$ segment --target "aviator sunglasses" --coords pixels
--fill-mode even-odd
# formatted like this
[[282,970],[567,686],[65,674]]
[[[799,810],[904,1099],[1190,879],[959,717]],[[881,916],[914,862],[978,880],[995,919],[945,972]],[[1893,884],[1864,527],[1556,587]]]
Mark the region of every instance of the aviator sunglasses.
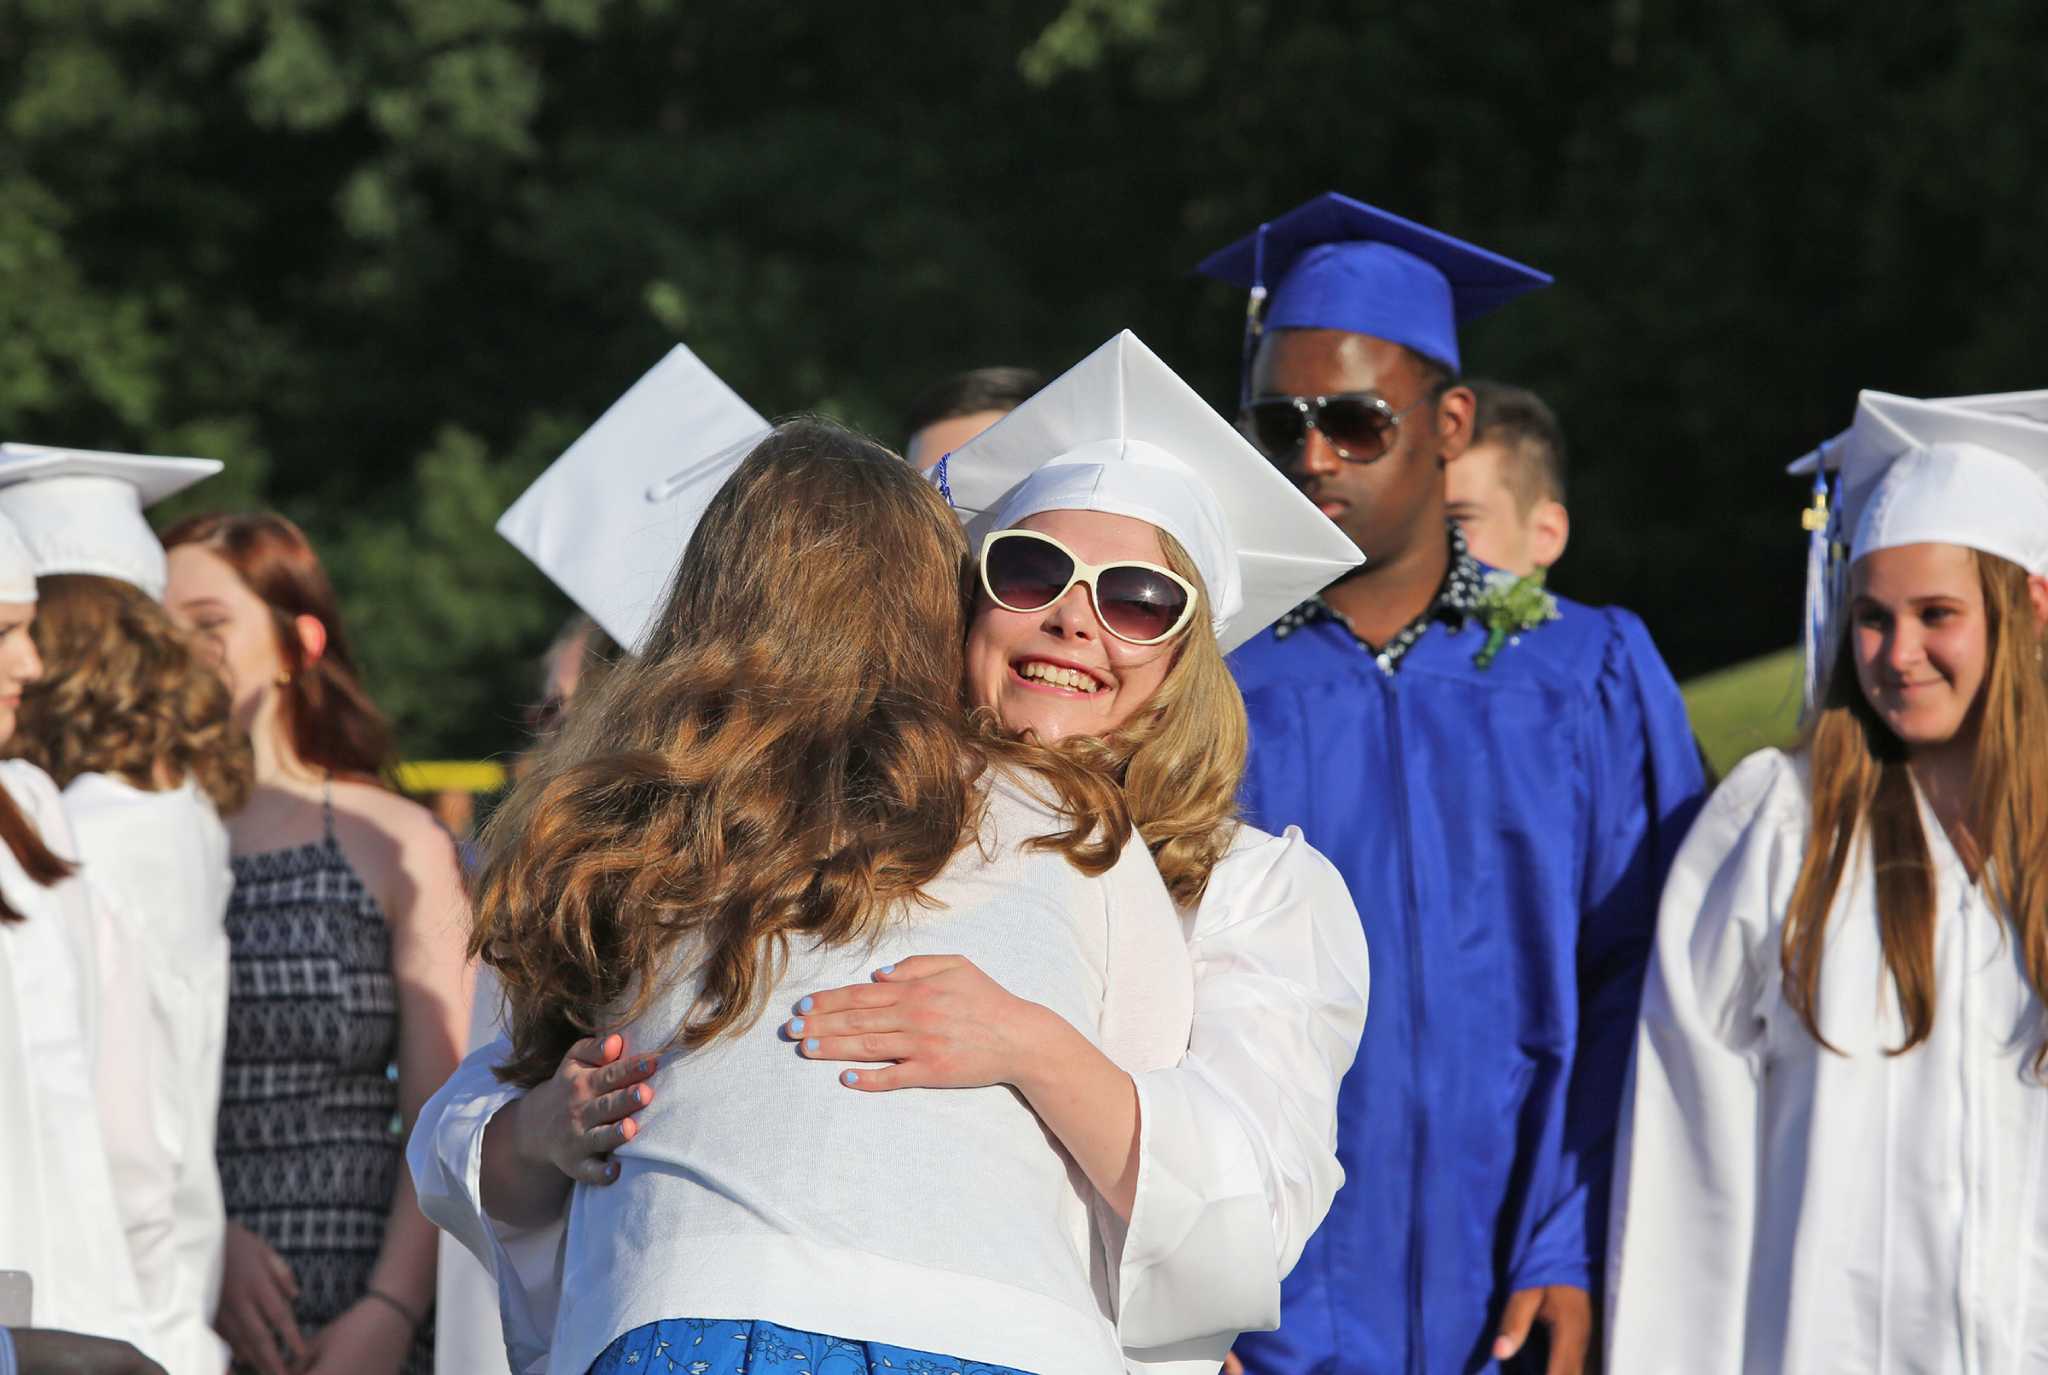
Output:
[[1350,463],[1369,463],[1385,455],[1402,418],[1424,404],[1428,396],[1397,412],[1379,396],[1361,392],[1324,396],[1274,395],[1255,397],[1243,407],[1239,427],[1270,460],[1285,467],[1298,456],[1311,429],[1321,432],[1339,459]]
[[997,605],[1017,613],[1040,612],[1058,603],[1076,583],[1087,585],[1097,618],[1108,632],[1131,645],[1155,645],[1173,637],[1188,625],[1197,599],[1195,586],[1167,569],[1139,561],[1117,561],[1095,567],[1084,562],[1053,537],[1023,528],[991,532],[981,546],[980,575],[984,590]]

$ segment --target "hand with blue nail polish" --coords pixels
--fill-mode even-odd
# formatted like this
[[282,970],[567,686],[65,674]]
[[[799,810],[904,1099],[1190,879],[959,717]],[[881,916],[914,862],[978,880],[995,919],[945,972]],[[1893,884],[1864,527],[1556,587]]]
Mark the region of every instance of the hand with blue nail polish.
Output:
[[1020,1081],[1065,1023],[1042,1006],[1011,995],[964,956],[911,956],[877,968],[870,982],[815,993],[802,999],[806,1058],[862,1062],[865,1068],[843,1083],[869,1092],[909,1087],[975,1087]]

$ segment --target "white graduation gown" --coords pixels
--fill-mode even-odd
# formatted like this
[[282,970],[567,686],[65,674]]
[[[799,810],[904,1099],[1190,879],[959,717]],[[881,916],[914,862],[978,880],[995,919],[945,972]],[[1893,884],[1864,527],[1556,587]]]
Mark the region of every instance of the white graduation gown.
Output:
[[1783,999],[1779,962],[1781,926],[1806,841],[1809,806],[1803,764],[1773,750],[1747,758],[1713,796],[1680,853],[1666,885],[1622,1128],[1610,1250],[1609,1369],[1634,1375],[1838,1375],[2011,1375],[2048,1368],[2048,1092],[2026,1073],[2042,1032],[2042,1008],[2027,984],[2010,934],[1923,805],[1922,821],[1937,870],[1936,1009],[1931,1038],[1903,1056],[1884,1053],[1904,1040],[1893,986],[1882,961],[1868,850],[1852,861],[1831,918],[1820,987],[1821,1027],[1840,1055],[1819,1046]]
[[208,797],[190,780],[175,788],[152,792],[100,773],[73,778],[62,796],[76,836],[83,877],[125,945],[137,952],[148,991],[148,1022],[157,1054],[153,1107],[159,1142],[172,1173],[170,1246],[160,1254],[135,1258],[152,1333],[151,1352],[171,1375],[220,1375],[230,1351],[212,1327],[221,1288],[225,1218],[214,1151],[227,1017],[229,951],[224,919],[232,884],[227,833]]
[[[1215,1371],[1238,1333],[1278,1324],[1280,1283],[1327,1212],[1344,1176],[1335,1154],[1337,1090],[1355,1055],[1367,1009],[1368,957],[1362,926],[1341,875],[1291,827],[1280,837],[1243,826],[1195,911],[1180,914],[1195,976],[1190,1048],[1177,1066],[1134,1073],[1141,1103],[1140,1178],[1128,1233],[1101,1207],[1095,1217],[1122,1249],[1114,1289],[1117,1321],[1129,1368],[1152,1375],[1194,1375]],[[553,1266],[552,1237],[511,1232],[487,1220],[475,1191],[478,1144],[494,1112],[519,1094],[490,1075],[491,1056],[471,1056],[422,1114],[410,1149],[423,1206],[440,1220],[458,1216],[457,1235],[497,1234],[501,1251],[526,1277],[523,1296],[545,1311],[553,1302],[533,1280]]]
[[[44,887],[29,880],[8,848],[0,844],[0,890],[23,921],[0,924],[0,1018],[9,1024],[0,1035],[0,1254],[0,1269],[26,1270],[34,1282],[31,1323],[130,1341],[146,1352],[153,1346],[132,1254],[161,1255],[171,1236],[168,1180],[150,1113],[148,1037],[136,1012],[145,1002],[138,969],[77,877]],[[0,761],[0,783],[53,852],[74,859],[78,853],[56,789],[45,773],[22,760]]]

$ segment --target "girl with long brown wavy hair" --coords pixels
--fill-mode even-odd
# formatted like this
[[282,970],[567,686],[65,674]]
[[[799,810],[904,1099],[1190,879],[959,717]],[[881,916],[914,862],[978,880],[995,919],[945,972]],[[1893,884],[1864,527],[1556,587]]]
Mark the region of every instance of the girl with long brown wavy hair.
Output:
[[[1357,557],[1342,546],[1333,565],[1317,558],[1324,519],[1134,337],[1124,334],[1020,408],[1005,425],[947,457],[950,499],[971,515],[979,555],[968,572],[967,701],[1002,731],[1052,743],[1112,776],[1179,909],[1196,976],[1196,1012],[1188,1055],[1169,1069],[1134,1073],[1072,1024],[994,978],[944,939],[852,986],[811,990],[785,1028],[807,1059],[854,1062],[849,1087],[863,1092],[1008,1083],[1103,1188],[1104,1225],[1121,1240],[1119,1331],[1133,1366],[1223,1356],[1238,1331],[1274,1325],[1282,1279],[1325,1214],[1343,1173],[1334,1155],[1334,1103],[1364,1024],[1367,976],[1363,931],[1340,876],[1295,830],[1275,837],[1238,821],[1234,797],[1245,760],[1245,711],[1222,654]],[[558,1104],[549,1146],[566,1173],[602,1185],[603,1151],[633,1124],[636,1061],[614,1035],[565,1060],[549,1095]],[[1219,492],[1234,490],[1264,514],[1262,538],[1236,534]]]
[[217,1152],[229,1228],[218,1326],[242,1369],[380,1375],[430,1369],[436,1243],[401,1164],[403,1125],[456,1065],[468,1025],[467,904],[452,842],[427,812],[384,785],[392,731],[360,683],[332,586],[305,534],[282,516],[258,513],[196,516],[169,529],[169,612],[209,648],[254,756],[254,792],[229,825],[233,888],[226,917],[232,967]]
[[226,1226],[214,1149],[228,993],[228,951],[224,920],[231,885],[227,834],[220,818],[241,808],[254,781],[250,746],[231,720],[228,692],[155,598],[133,582],[107,575],[62,572],[43,575],[35,634],[47,672],[25,692],[12,751],[44,769],[62,790],[85,878],[136,955],[148,984],[155,1122],[176,1147],[171,1192],[174,1228],[140,1275],[151,1312],[153,1356],[175,1375],[221,1369],[228,1351],[211,1326],[218,1298]]
[[[169,1154],[158,1142],[149,1074],[151,1055],[146,1018],[134,1015],[146,998],[138,952],[130,949],[78,873],[78,848],[55,783],[26,758],[0,759],[0,1161],[0,1269],[27,1272],[38,1324],[127,1343],[145,1352],[159,1348],[137,1265],[160,1256],[170,1235]],[[13,744],[26,697],[44,671],[32,632],[39,608],[34,557],[10,521],[0,514],[0,748]]]
[[[620,1133],[608,1189],[574,1195],[552,1320],[513,1282],[505,1315],[515,1369],[551,1348],[550,1371],[627,1371],[672,1349],[676,1360],[771,1371],[836,1353],[850,1371],[944,1361],[943,1369],[1121,1371],[1083,1194],[1017,1094],[989,1087],[890,1108],[839,1090],[833,1068],[797,1061],[780,1025],[804,990],[853,977],[890,951],[943,934],[1141,1066],[1172,1063],[1186,1042],[1190,977],[1171,905],[1111,778],[1066,756],[978,729],[961,706],[964,539],[947,505],[891,453],[821,421],[781,425],[745,457],[698,522],[650,639],[586,698],[494,818],[473,944],[507,989],[512,1039],[499,1073],[529,1093],[493,1110],[481,1143],[482,1216],[463,1215],[461,1182],[423,1128],[413,1152],[423,1200],[506,1278],[519,1273],[506,1229],[557,1224],[567,1182],[545,1152],[558,1066],[615,1026],[660,1069],[638,1086],[643,1122]],[[460,1135],[484,1108],[445,1105],[440,1129]]]
[[1665,890],[1616,1187],[1609,1368],[1625,1371],[2029,1369],[2048,1338],[2048,1270],[2037,1257],[2048,1228],[2048,1081],[2048,635],[2048,425],[2022,419],[2028,396],[1925,402],[1864,392],[1854,428],[1826,452],[1840,465],[1850,564],[1823,687],[1797,750],[1752,755],[1721,785],[1684,846]]

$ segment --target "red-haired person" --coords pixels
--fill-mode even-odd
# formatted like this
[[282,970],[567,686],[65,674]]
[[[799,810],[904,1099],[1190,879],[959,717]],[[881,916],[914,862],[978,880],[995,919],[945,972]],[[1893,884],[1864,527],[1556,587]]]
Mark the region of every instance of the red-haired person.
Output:
[[[146,1083],[110,1084],[102,1069],[147,1066],[147,1047],[131,1043],[141,984],[77,874],[76,849],[56,786],[43,771],[23,759],[0,761],[0,1163],[0,1323],[33,1323],[144,1347],[150,1335],[132,1257],[140,1231],[167,1234],[170,1216],[159,1170],[131,1168],[140,1157],[117,1158],[108,1147],[147,1151],[155,1138]],[[38,606],[33,559],[11,523],[0,515],[0,743],[14,734],[23,691],[44,672],[31,632]],[[145,1217],[134,1208],[138,1183],[166,1204]],[[116,1353],[116,1346],[87,1346],[102,1357]],[[13,1348],[12,1338],[0,1331],[0,1348]]]
[[229,827],[234,886],[227,917],[233,964],[217,1155],[230,1225],[219,1325],[241,1364],[271,1375],[287,1371],[378,1375],[431,1369],[435,1231],[418,1210],[400,1155],[413,1115],[456,1065],[468,1023],[467,905],[454,847],[430,814],[380,781],[392,757],[391,729],[359,683],[328,577],[301,530],[277,514],[196,516],[168,530],[171,614],[215,644],[239,722],[254,746],[256,790]]
[[1664,891],[1615,1183],[1608,1369],[1638,1375],[1762,1371],[2018,1371],[2039,1369],[2048,1344],[2048,1083],[2048,866],[2048,426],[2017,417],[2044,394],[1925,402],[1865,391],[1852,429],[1822,451],[1841,470],[1839,512],[1850,540],[1845,603],[1835,612],[1824,681],[1799,748],[1751,755],[1719,787],[1680,852]]

